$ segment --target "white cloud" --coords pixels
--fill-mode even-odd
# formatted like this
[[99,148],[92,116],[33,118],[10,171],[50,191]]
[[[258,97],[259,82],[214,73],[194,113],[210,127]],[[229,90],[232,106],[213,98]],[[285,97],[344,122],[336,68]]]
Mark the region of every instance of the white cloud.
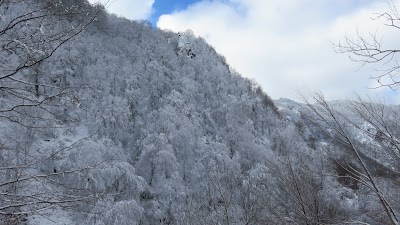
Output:
[[89,2],[94,3],[98,3],[105,4],[108,12],[116,14],[116,15],[124,17],[132,20],[136,20],[145,19],[149,18],[152,12],[152,7],[154,3],[154,0],[89,0]]
[[[161,16],[158,22],[158,27],[175,31],[193,30],[195,34],[203,37],[223,55],[227,58],[228,63],[245,76],[253,78],[261,84],[266,92],[274,98],[285,97],[294,98],[298,89],[306,87],[323,91],[330,98],[346,98],[357,92],[366,92],[372,83],[369,77],[375,73],[371,68],[365,67],[360,69],[360,65],[350,61],[346,55],[334,53],[332,42],[336,42],[345,35],[353,35],[356,28],[361,32],[374,32],[380,22],[369,20],[374,14],[386,9],[387,5],[378,0],[359,1],[355,0],[327,0],[323,1],[307,0],[214,0],[195,3],[184,10]],[[381,27],[378,31],[390,39],[389,43],[393,43],[399,38],[389,38],[394,36]]]

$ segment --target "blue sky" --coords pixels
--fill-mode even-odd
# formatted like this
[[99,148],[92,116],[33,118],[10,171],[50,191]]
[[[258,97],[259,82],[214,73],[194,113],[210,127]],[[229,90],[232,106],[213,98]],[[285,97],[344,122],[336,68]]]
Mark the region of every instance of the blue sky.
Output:
[[[183,32],[189,29],[197,36],[205,38],[227,61],[233,68],[244,76],[256,80],[272,98],[287,98],[296,99],[298,91],[304,88],[323,91],[328,99],[341,99],[350,98],[356,93],[382,94],[390,97],[390,102],[400,103],[400,91],[394,93],[384,89],[371,90],[377,83],[369,78],[377,74],[374,65],[361,67],[361,65],[350,61],[347,55],[334,53],[333,44],[347,36],[352,37],[356,35],[356,31],[366,35],[377,32],[387,46],[397,46],[400,35],[381,25],[383,21],[370,19],[378,13],[388,11],[387,1],[383,0],[113,0],[108,7],[108,11],[130,19],[147,19],[156,27],[177,32]],[[395,4],[400,5],[400,0],[390,0]],[[106,0],[89,0],[93,1],[108,1]]]
[[163,14],[167,14],[172,13],[175,11],[183,10],[187,8],[187,6],[197,1],[195,0],[155,0],[154,4],[153,5],[153,9],[151,17],[147,19],[155,26],[157,22],[159,17]]

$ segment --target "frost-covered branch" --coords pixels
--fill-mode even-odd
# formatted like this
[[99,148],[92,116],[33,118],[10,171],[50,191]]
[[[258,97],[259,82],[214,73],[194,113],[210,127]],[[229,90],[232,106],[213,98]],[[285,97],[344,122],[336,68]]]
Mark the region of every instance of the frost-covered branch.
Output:
[[[376,179],[372,174],[368,168],[365,161],[361,156],[361,153],[359,149],[355,144],[354,141],[348,132],[345,124],[347,122],[344,116],[337,111],[329,104],[321,93],[314,93],[309,96],[303,95],[301,96],[303,100],[307,105],[310,110],[315,114],[317,118],[326,123],[327,127],[333,129],[336,135],[340,137],[341,142],[345,143],[355,156],[355,158],[362,168],[362,171],[358,171],[354,174],[366,178],[363,182],[368,182],[368,187],[372,188],[372,189],[379,199],[380,203],[384,210],[391,224],[395,225],[399,225],[399,220],[396,212],[392,206],[387,200],[384,193],[381,190]],[[333,136],[331,133],[330,135],[332,138]],[[315,105],[313,102],[310,101],[315,101]]]

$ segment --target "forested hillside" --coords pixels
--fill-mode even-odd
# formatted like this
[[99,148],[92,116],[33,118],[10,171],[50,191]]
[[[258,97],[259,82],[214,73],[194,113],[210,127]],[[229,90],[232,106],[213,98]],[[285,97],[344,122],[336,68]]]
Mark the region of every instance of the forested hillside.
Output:
[[[155,29],[147,21],[133,21],[106,14],[101,6],[92,6],[87,1],[0,0],[0,139],[0,224],[150,224],[362,224],[389,224],[379,199],[369,187],[369,181],[356,171],[362,168],[349,147],[335,139],[335,130],[324,125],[307,105],[284,100],[274,103],[256,82],[241,77],[204,39],[194,36],[189,30],[183,33],[190,44],[191,55],[178,52],[179,37],[176,33]],[[380,187],[397,215],[400,209],[399,168],[398,152],[395,148],[392,154],[380,154],[398,144],[391,143],[362,117],[355,114],[345,102],[328,103],[340,110],[352,122],[346,127],[375,178],[379,180]],[[398,106],[389,107],[390,119],[397,120]]]

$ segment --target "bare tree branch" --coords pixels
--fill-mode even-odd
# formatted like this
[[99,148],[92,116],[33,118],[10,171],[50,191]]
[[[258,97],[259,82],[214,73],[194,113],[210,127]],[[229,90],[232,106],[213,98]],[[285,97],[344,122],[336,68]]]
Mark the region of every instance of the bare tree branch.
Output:
[[[351,61],[358,62],[363,66],[367,64],[374,64],[381,63],[386,67],[378,74],[370,77],[379,83],[379,87],[388,87],[394,90],[398,89],[400,86],[400,67],[398,61],[398,54],[400,49],[394,48],[387,48],[383,47],[383,39],[377,37],[379,36],[375,33],[362,34],[357,30],[355,37],[351,37],[345,36],[343,40],[334,45],[334,48],[337,53],[343,53],[348,54]],[[383,25],[393,28],[397,30],[400,29],[400,17],[396,6],[395,6],[393,2],[388,3],[388,11],[377,15],[371,18],[373,20],[383,20]]]

